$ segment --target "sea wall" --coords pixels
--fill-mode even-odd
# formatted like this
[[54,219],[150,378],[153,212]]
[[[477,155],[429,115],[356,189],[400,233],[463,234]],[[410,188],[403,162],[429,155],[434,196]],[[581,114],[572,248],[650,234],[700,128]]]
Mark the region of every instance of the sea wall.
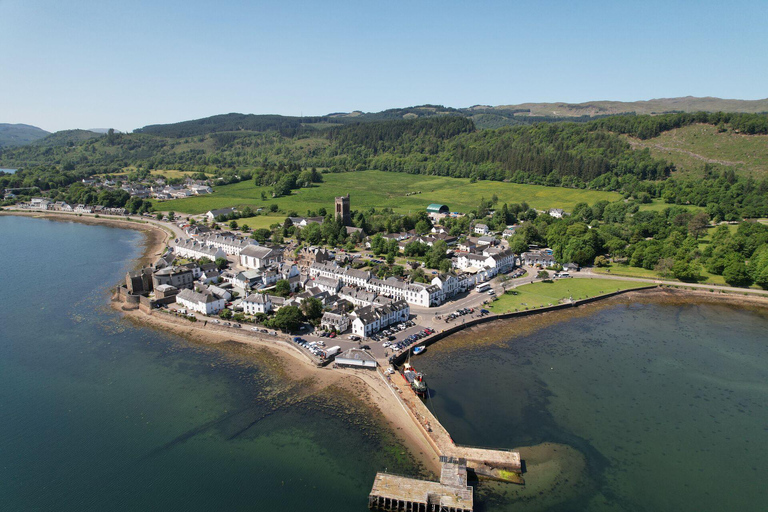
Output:
[[[462,324],[441,331],[434,334],[414,346],[428,346],[446,337],[473,326],[495,321],[529,316],[543,313],[572,308],[602,300],[627,293],[658,288],[658,284],[643,287],[623,290],[578,300],[572,302],[539,308],[493,315],[474,319]],[[405,351],[389,360],[394,364],[399,365],[403,364],[407,357],[409,351]]]

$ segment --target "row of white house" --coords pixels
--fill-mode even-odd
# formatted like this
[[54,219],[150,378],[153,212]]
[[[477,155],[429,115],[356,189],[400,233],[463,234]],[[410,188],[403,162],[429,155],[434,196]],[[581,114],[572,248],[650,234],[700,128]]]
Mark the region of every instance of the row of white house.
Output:
[[196,240],[189,239],[180,242],[175,246],[174,251],[175,255],[183,258],[194,259],[207,258],[214,262],[217,258],[226,258],[227,254],[223,249],[210,246]]
[[248,239],[240,239],[235,237],[225,236],[216,234],[199,238],[199,241],[209,246],[221,249],[229,255],[239,256],[243,249],[252,246],[258,246],[258,242],[256,240]]
[[514,267],[516,258],[513,252],[508,249],[502,249],[488,248],[481,253],[461,253],[454,259],[453,263],[454,267],[460,270],[476,272],[481,271],[485,279],[489,279],[501,272],[510,269]]
[[365,289],[370,292],[395,298],[405,300],[408,304],[427,307],[440,305],[446,299],[441,286],[434,284],[427,284],[408,282],[396,277],[391,277],[385,280],[374,278],[370,272],[340,266],[333,262],[325,262],[323,263],[313,263],[309,269],[310,277],[315,279],[316,285],[325,291],[335,293],[345,286],[352,286]]

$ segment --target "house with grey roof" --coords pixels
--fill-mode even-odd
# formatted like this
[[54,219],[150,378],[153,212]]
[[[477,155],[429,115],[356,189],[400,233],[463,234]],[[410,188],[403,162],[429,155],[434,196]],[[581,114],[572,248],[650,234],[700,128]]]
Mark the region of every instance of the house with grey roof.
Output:
[[241,306],[246,314],[254,315],[259,314],[266,314],[272,311],[272,303],[269,295],[257,293],[249,295],[240,302]]
[[176,303],[192,311],[195,311],[205,315],[217,314],[225,308],[225,300],[217,297],[208,290],[197,291],[189,289],[184,289],[176,295]]
[[236,211],[236,209],[231,207],[231,208],[216,209],[206,212],[206,216],[209,221],[215,221],[217,217],[222,216],[226,216]]
[[283,248],[276,246],[257,246],[251,245],[241,250],[239,257],[241,265],[247,268],[254,269],[262,269],[268,266],[281,262],[283,259]]

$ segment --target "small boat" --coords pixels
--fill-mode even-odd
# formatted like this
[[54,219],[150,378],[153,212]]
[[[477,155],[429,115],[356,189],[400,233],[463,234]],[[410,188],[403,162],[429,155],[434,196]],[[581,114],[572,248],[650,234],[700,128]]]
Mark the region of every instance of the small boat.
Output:
[[426,350],[426,347],[422,346],[417,346],[419,347],[414,348],[413,353],[414,355],[418,355],[422,353]]

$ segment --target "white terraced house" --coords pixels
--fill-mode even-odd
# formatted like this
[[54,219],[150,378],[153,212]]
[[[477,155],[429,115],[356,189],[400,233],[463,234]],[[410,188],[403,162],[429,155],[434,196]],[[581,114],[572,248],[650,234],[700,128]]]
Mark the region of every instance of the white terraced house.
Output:
[[410,313],[410,306],[403,300],[398,300],[387,305],[379,306],[369,306],[358,309],[350,315],[353,334],[360,336],[367,337],[394,323],[402,322],[408,320]]
[[199,292],[188,289],[184,289],[176,295],[176,303],[190,310],[206,315],[216,314],[225,308],[225,300],[218,298],[209,292]]
[[174,247],[174,253],[178,256],[185,258],[196,259],[207,258],[214,262],[218,258],[226,258],[226,252],[219,248],[211,247],[198,241],[189,239],[181,242]]
[[240,239],[233,237],[218,235],[210,235],[199,240],[206,245],[222,249],[224,251],[229,255],[239,256],[242,250],[252,245],[257,246],[259,245],[257,241],[250,239]]
[[245,313],[252,315],[269,313],[272,309],[272,303],[268,294],[251,294],[244,299],[241,304]]

